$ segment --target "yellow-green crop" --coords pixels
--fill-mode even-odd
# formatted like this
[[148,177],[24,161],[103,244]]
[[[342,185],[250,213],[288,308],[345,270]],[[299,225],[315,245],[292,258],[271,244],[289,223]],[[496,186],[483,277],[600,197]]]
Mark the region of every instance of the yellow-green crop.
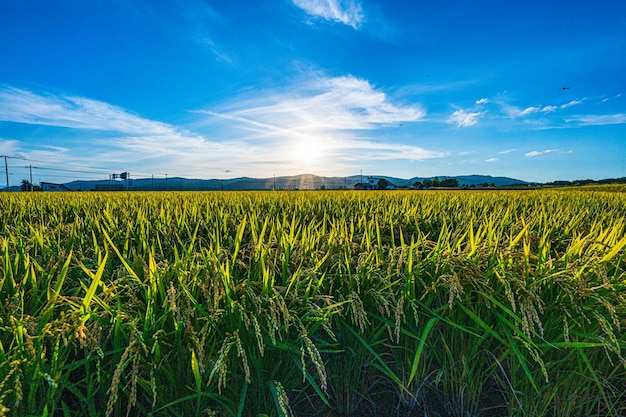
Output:
[[0,415],[116,416],[131,415],[170,416],[275,416],[379,413],[413,415],[619,416],[626,414],[626,296],[626,195],[621,189],[593,188],[585,190],[374,192],[32,193],[0,194]]

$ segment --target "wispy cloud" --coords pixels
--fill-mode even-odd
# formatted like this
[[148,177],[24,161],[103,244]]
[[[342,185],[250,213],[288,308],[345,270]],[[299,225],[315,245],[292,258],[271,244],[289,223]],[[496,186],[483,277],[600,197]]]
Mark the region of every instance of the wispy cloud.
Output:
[[501,155],[510,153],[515,152],[520,150],[517,148],[510,148],[512,149],[508,149],[498,152],[498,154],[502,154]]
[[376,89],[367,81],[352,76],[338,77],[313,76],[308,81],[294,83],[282,91],[265,91],[248,100],[237,100],[227,104],[227,108],[224,112],[204,111],[208,114],[241,122],[255,128],[272,131],[272,133],[295,134],[299,132],[309,133],[323,131],[356,130],[367,130],[384,125],[391,126],[406,122],[414,122],[424,118],[425,110],[418,105],[404,106],[394,104],[385,93]]
[[519,113],[519,116],[526,116],[531,114],[536,113],[540,111],[540,109],[541,108],[532,106],[525,109]]
[[[388,95],[365,80],[351,76],[329,77],[318,74],[308,74],[303,79],[280,90],[259,91],[239,96],[213,110],[201,110],[192,113],[202,118],[192,125],[178,126],[144,118],[123,108],[89,98],[59,94],[37,93],[12,87],[0,87],[0,121],[58,127],[58,135],[75,138],[81,136],[67,149],[51,149],[65,141],[53,139],[37,143],[0,141],[0,147],[10,153],[33,157],[37,151],[38,159],[53,162],[62,161],[67,164],[89,161],[110,167],[122,161],[126,167],[132,161],[132,168],[123,168],[143,173],[166,172],[182,175],[206,177],[231,170],[239,175],[287,174],[301,173],[309,169],[332,172],[353,170],[367,161],[405,160],[412,161],[443,157],[444,153],[425,149],[417,145],[376,140],[380,130],[397,128],[404,124],[421,120],[426,113],[420,106],[395,103]],[[305,167],[298,158],[307,148],[319,155],[316,167]]]
[[493,157],[491,158],[489,158],[484,161],[490,163],[496,162],[500,159],[499,158]]
[[440,152],[430,151],[416,146],[376,142],[368,140],[347,140],[345,141],[340,141],[328,148],[327,153],[334,155],[335,159],[346,161],[353,161],[376,160],[382,161],[391,160],[406,160],[415,161],[434,158],[439,158],[446,155]]
[[487,111],[482,109],[485,109],[485,105],[489,103],[489,98],[481,98],[477,99],[473,105],[463,109],[459,109],[455,111],[447,118],[446,122],[448,123],[455,124],[459,127],[465,127],[472,126],[478,123],[479,119],[487,113]]
[[9,87],[0,90],[0,120],[20,123],[53,126],[81,129],[89,129],[120,132],[128,134],[171,134],[175,133],[174,129],[166,124],[145,119],[128,112],[120,108],[103,102],[75,96],[57,96],[46,94],[36,94],[27,90]]
[[487,112],[469,112],[463,109],[461,109],[456,111],[449,117],[448,122],[457,124],[458,127],[465,127],[472,126],[478,123],[479,118]]
[[203,34],[198,36],[198,40],[210,50],[217,60],[232,66],[235,61],[233,57],[223,51],[216,43],[214,39],[207,34]]
[[547,149],[549,150],[539,151],[531,151],[525,154],[525,157],[534,157],[547,154],[554,153],[560,151],[557,149]]
[[616,94],[611,96],[602,96],[596,104],[601,104],[614,100],[621,98],[624,95],[621,93]]
[[565,123],[571,123],[575,124],[579,126],[594,126],[607,125],[626,124],[626,114],[622,113],[617,114],[601,115],[580,115],[574,116],[570,118],[565,119]]
[[559,106],[562,109],[564,109],[582,104],[583,102],[586,98],[582,98],[584,99],[579,99],[573,100],[567,103],[563,104]]
[[523,109],[501,102],[500,103],[501,107],[508,116],[512,118],[517,118],[529,116],[533,114],[540,113],[546,114],[576,106],[582,104],[587,98],[582,98],[558,105],[544,105],[530,106]]
[[302,9],[311,16],[344,24],[357,29],[364,23],[364,16],[363,9],[359,1],[353,0],[293,0],[293,4]]
[[[175,126],[141,117],[119,107],[103,102],[83,97],[42,93],[38,94],[27,90],[5,86],[0,88],[0,120],[24,124],[50,126],[72,130],[83,130],[80,143],[70,152],[61,152],[65,158],[86,159],[97,157],[101,161],[114,161],[127,160],[142,161],[164,157],[189,156],[202,152],[214,152],[223,148],[223,145],[209,141],[199,135]],[[22,153],[27,146],[31,156],[38,152],[53,158],[59,155],[59,149],[51,149],[44,152],[38,143],[20,144]]]
[[418,146],[378,141],[359,132],[396,128],[403,124],[420,121],[426,112],[418,105],[405,106],[392,102],[387,94],[377,89],[367,81],[351,76],[333,77],[317,74],[308,74],[303,80],[295,81],[283,90],[259,91],[252,96],[235,98],[217,110],[201,110],[197,112],[209,116],[205,121],[205,126],[228,135],[234,135],[252,143],[262,143],[264,147],[275,148],[275,154],[290,157],[291,149],[297,149],[304,144],[319,147],[329,165],[339,161],[347,163],[354,161],[403,159],[412,160],[441,157],[443,153],[426,150]]
[[4,139],[0,138],[0,155],[13,155],[19,148],[19,142],[15,140]]
[[46,163],[59,163],[71,165],[71,161],[68,161],[68,158],[71,158],[71,152],[69,148],[60,146],[55,146],[43,145],[45,146],[31,148],[26,150],[21,145],[13,155],[23,159],[39,161]]
[[193,39],[208,49],[214,55],[216,60],[233,66],[236,61],[236,54],[229,52],[215,39],[216,28],[225,28],[229,21],[215,9],[210,6],[205,2],[200,0],[187,0],[183,2],[171,2],[170,7],[173,7],[175,13],[180,14],[185,21],[185,28]]

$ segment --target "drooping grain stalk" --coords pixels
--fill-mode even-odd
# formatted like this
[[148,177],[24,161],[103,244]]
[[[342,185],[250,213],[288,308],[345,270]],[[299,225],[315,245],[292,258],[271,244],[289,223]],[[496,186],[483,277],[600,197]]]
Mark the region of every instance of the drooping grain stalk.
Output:
[[320,404],[353,415],[378,408],[381,396],[400,407],[458,415],[624,415],[626,370],[624,328],[626,321],[625,223],[626,199],[621,189],[597,188],[590,190],[551,191],[344,193],[110,193],[1,195],[0,288],[0,415],[101,415],[104,409],[112,415],[284,415],[306,411],[308,400],[318,396]]

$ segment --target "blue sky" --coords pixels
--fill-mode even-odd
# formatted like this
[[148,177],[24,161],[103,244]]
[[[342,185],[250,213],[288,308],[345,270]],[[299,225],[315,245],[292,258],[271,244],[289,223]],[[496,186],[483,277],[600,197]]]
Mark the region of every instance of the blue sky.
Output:
[[626,176],[626,4],[623,0],[589,1],[511,1],[281,0],[71,0],[47,1],[23,0],[2,3],[0,10],[0,155],[8,155],[11,185],[19,184],[33,166],[33,181],[68,181],[74,178],[108,178],[109,173],[128,171],[134,178],[167,175],[199,178],[266,177],[304,173],[345,176],[359,173],[403,177],[478,174],[513,177],[529,181],[543,181]]

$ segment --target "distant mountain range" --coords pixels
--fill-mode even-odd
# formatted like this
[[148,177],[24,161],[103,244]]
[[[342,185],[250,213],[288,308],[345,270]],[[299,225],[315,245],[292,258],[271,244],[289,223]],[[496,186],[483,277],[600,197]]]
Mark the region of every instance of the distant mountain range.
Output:
[[[431,179],[435,177],[415,177],[407,179],[385,176],[363,176],[357,175],[345,177],[326,177],[309,174],[304,174],[293,176],[283,176],[267,178],[257,178],[243,177],[228,179],[191,179],[178,177],[153,179],[149,178],[131,179],[126,182],[122,180],[113,180],[75,181],[63,184],[72,191],[87,191],[112,187],[139,191],[160,190],[266,190],[270,189],[283,190],[350,189],[360,182],[365,183],[369,182],[376,183],[383,178],[396,187],[402,188],[406,187],[411,188],[415,182],[422,182],[427,179]],[[486,175],[468,175],[451,177],[443,176],[438,179],[456,178],[461,186],[465,185],[469,186],[473,185],[492,184],[498,187],[505,186],[526,185],[530,183],[521,180],[505,177],[494,177]]]
[[[243,177],[228,179],[192,179],[176,177],[170,178],[145,178],[125,180],[79,180],[66,183],[56,187],[76,191],[87,191],[112,189],[119,190],[148,191],[181,190],[185,191],[200,190],[266,190],[270,189],[287,190],[352,189],[359,183],[370,183],[377,184],[380,179],[384,179],[397,188],[412,188],[414,183],[432,179],[436,177],[415,177],[407,179],[385,176],[363,176],[357,175],[345,177],[326,177],[309,174],[292,176],[285,176],[266,178],[255,178]],[[532,183],[508,177],[495,177],[487,175],[466,175],[462,176],[445,176],[437,177],[440,181],[450,177],[458,180],[459,186],[481,186],[486,185],[499,187],[516,186],[538,186],[547,187],[578,186],[592,184],[608,184],[615,183],[626,184],[626,177],[595,180],[556,181],[544,183]],[[7,189],[0,187],[0,191],[19,192],[21,186],[12,186]]]

